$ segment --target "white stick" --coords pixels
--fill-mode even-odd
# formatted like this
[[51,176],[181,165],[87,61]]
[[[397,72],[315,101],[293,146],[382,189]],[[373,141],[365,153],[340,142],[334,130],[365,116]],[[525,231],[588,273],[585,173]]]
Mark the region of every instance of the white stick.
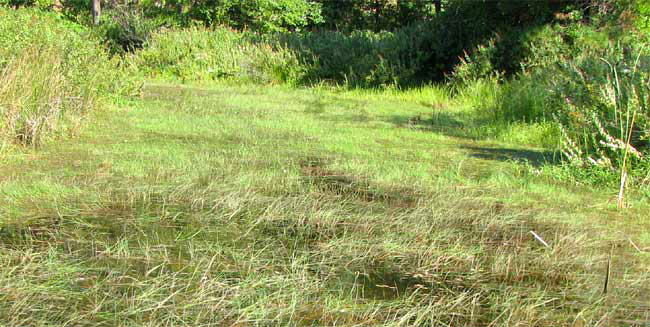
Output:
[[539,241],[545,246],[548,248],[550,248],[550,247],[547,242],[546,242],[538,235],[533,231],[530,231],[531,234]]
[[620,187],[617,206],[619,209],[624,207],[624,193],[627,176],[627,173],[624,171],[622,171]]

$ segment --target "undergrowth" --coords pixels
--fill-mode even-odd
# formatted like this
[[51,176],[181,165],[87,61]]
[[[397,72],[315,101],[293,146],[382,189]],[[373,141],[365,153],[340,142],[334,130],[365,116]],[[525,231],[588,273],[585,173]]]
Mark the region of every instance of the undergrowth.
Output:
[[301,78],[301,69],[292,53],[282,48],[274,48],[267,44],[251,42],[245,35],[225,28],[210,29],[199,27],[192,27],[184,29],[165,29],[152,34],[144,49],[138,51],[130,58],[141,71],[148,76],[158,78],[169,78],[184,81],[208,81],[220,79],[225,79],[264,83],[291,83]]
[[84,27],[63,20],[53,14],[30,9],[10,10],[0,7],[0,43],[4,45],[0,50],[0,140],[3,144],[13,143],[36,146],[53,133],[76,133],[87,113],[97,108],[98,101],[106,97],[128,94],[137,88],[133,80],[123,73],[116,58],[110,59],[103,47]]
[[577,170],[597,170],[601,172],[576,174],[582,176],[610,176],[610,180],[620,178],[622,170],[634,177],[634,185],[645,187],[649,186],[648,169],[648,111],[647,107],[649,86],[648,79],[647,47],[643,44],[636,43],[634,31],[623,32],[613,29],[599,29],[586,25],[565,25],[557,24],[534,30],[520,37],[526,40],[529,56],[522,63],[520,72],[515,77],[505,78],[494,69],[492,62],[498,52],[495,41],[491,39],[464,58],[450,79],[457,93],[476,100],[473,112],[476,120],[484,122],[482,128],[493,129],[492,135],[510,134],[512,126],[537,126],[543,133],[537,136],[537,144],[543,144],[562,151],[565,160]]

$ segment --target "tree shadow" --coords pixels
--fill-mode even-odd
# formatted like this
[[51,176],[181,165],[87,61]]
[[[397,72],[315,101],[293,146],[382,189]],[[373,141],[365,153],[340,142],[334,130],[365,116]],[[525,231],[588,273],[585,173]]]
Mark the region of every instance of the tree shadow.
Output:
[[479,159],[499,161],[507,162],[526,163],[536,167],[540,167],[544,165],[557,164],[561,162],[559,155],[554,151],[541,151],[524,149],[504,148],[487,147],[468,145],[464,145],[460,148],[468,151],[470,157]]
[[[386,117],[385,120],[399,128],[406,128],[417,131],[438,133],[446,136],[468,140],[477,141],[481,139],[479,136],[472,132],[472,127],[480,126],[480,122],[472,122],[468,123],[455,115],[447,113],[434,113],[433,117],[411,116],[395,115]],[[536,167],[540,167],[544,165],[557,164],[561,163],[561,157],[556,151],[546,150],[540,150],[508,148],[471,145],[460,145],[460,148],[469,152],[469,156],[473,158],[507,162],[526,163]]]
[[432,132],[442,134],[446,136],[469,139],[475,139],[467,129],[468,125],[455,115],[442,112],[436,112],[431,118],[424,115],[409,116],[397,115],[388,116],[383,119],[399,128],[408,128],[414,130],[426,132]]

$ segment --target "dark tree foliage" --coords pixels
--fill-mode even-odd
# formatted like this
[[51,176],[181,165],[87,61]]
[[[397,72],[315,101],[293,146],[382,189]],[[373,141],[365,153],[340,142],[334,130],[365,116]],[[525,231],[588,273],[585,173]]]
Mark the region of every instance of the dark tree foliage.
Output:
[[519,63],[525,54],[522,50],[518,35],[554,20],[556,12],[564,12],[573,8],[585,8],[585,0],[513,1],[477,0],[451,0],[443,3],[443,9],[435,18],[428,22],[428,29],[433,35],[424,51],[429,53],[430,57],[418,72],[421,80],[441,80],[459,63],[460,57],[490,39],[495,39],[498,52],[498,62],[493,63],[499,70],[508,73],[515,72],[519,67]]
[[315,0],[322,5],[322,14],[324,21],[322,28],[333,30],[345,31],[358,30],[392,30],[417,22],[428,20],[432,18],[436,11],[436,3],[440,5],[440,1],[432,0],[320,0]]

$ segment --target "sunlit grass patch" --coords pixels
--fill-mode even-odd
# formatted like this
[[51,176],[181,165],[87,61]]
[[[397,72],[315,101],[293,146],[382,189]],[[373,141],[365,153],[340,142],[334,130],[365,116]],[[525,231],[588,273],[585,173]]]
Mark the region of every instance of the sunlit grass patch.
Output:
[[[360,91],[345,92],[318,89],[224,85],[202,88],[153,85],[135,105],[99,113],[79,139],[44,145],[39,152],[12,153],[24,162],[0,166],[0,250],[4,268],[0,274],[0,320],[8,325],[61,325],[239,326],[257,325],[304,326],[364,325],[383,326],[594,325],[607,319],[614,323],[647,319],[642,305],[649,277],[643,202],[625,213],[609,210],[607,193],[571,187],[548,179],[543,172],[547,152],[514,145],[446,135],[432,128],[425,114],[431,109],[418,99],[396,99],[392,93],[364,97]],[[608,294],[602,294],[609,253],[613,253]],[[636,226],[621,234],[622,222]],[[408,120],[422,114],[421,122]]]

